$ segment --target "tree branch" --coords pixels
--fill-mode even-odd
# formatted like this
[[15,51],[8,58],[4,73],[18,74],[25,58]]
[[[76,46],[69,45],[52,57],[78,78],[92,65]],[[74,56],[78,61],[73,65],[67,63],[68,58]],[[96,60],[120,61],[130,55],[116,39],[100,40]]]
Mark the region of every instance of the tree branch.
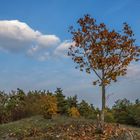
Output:
[[102,81],[102,79],[99,74],[98,74],[94,68],[93,69],[93,70],[99,79]]

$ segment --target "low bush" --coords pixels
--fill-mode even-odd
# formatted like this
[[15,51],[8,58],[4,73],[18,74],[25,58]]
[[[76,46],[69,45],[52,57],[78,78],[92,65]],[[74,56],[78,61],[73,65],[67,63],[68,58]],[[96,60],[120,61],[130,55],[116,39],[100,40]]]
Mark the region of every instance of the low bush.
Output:
[[41,110],[43,111],[41,111],[44,118],[49,119],[51,119],[53,115],[56,115],[58,110],[57,107],[57,100],[55,96],[45,95],[47,96],[42,96],[41,100],[40,98],[41,106]]
[[80,114],[77,108],[75,107],[73,107],[69,109],[68,112],[69,116],[72,117],[76,118],[80,117]]

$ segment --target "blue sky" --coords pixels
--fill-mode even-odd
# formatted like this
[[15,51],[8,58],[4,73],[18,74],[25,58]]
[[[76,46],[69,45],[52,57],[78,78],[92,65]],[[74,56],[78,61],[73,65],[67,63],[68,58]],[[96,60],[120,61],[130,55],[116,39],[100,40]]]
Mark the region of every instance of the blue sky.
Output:
[[[24,89],[26,91],[36,89],[49,89],[53,91],[58,87],[62,87],[66,96],[77,94],[79,99],[84,99],[97,106],[100,106],[101,102],[100,95],[101,95],[100,88],[92,86],[92,81],[96,76],[87,74],[74,69],[75,65],[70,58],[66,57],[67,48],[71,45],[71,36],[68,32],[68,27],[72,25],[76,26],[77,19],[88,13],[92,16],[99,22],[104,22],[112,29],[120,30],[123,22],[128,22],[131,26],[135,34],[136,44],[140,46],[140,20],[139,16],[140,10],[140,0],[115,0],[117,1],[109,0],[40,0],[0,0],[0,65],[1,63],[0,72],[0,90],[9,91],[18,88]],[[107,101],[107,105],[112,105],[114,101],[120,98],[127,98],[133,101],[137,98],[140,98],[139,88],[140,78],[140,68],[139,64],[133,64],[129,67],[127,76],[118,79],[118,83],[113,84],[107,88],[107,95],[111,95]]]

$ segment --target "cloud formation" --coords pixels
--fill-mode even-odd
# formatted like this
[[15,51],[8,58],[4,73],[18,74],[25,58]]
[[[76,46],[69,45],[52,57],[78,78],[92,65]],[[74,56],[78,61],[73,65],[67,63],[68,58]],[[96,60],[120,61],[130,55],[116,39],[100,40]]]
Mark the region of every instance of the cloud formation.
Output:
[[4,20],[0,21],[0,49],[7,52],[18,53],[24,53],[37,59],[43,61],[49,58],[49,56],[54,55],[63,55],[65,52],[71,44],[69,41],[67,41],[61,42],[60,38],[55,35],[50,35],[42,34],[42,33],[38,31],[33,29],[25,23],[17,20]]
[[71,45],[75,44],[74,43],[68,40],[67,40],[63,42],[55,49],[54,54],[58,56],[63,56],[67,57],[67,51]]

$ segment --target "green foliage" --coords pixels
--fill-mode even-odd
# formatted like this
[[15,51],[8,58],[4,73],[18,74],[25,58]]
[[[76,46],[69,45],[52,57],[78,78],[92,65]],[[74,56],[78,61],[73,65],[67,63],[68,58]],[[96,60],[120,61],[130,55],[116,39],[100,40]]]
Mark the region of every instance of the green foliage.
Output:
[[96,114],[95,110],[93,106],[88,104],[88,103],[83,100],[81,100],[83,101],[79,103],[78,108],[79,111],[81,115],[82,116],[86,118],[90,118],[95,119],[96,118]]
[[[42,115],[46,118],[50,118],[57,113],[60,115],[65,116],[69,115],[70,116],[74,116],[72,114],[76,114],[87,119],[95,119],[97,118],[97,114],[101,114],[99,108],[95,109],[93,105],[88,104],[87,102],[83,100],[80,102],[78,102],[77,96],[69,97],[65,98],[65,97],[61,88],[57,88],[55,92],[54,93],[50,91],[40,91],[34,90],[36,91],[30,91],[26,93],[22,90],[21,89],[17,89],[17,91],[12,91],[8,94],[3,91],[0,91],[0,123],[5,123],[21,119],[22,118],[38,115]],[[105,121],[108,122],[115,122],[119,123],[135,125],[140,126],[140,102],[138,98],[134,103],[132,103],[126,99],[121,99],[123,100],[117,100],[112,108],[107,108],[105,112]],[[71,111],[71,115],[70,114]]]
[[33,91],[29,91],[26,96],[26,112],[27,116],[39,115],[40,113],[40,109],[41,111],[40,107],[41,105],[40,104],[40,100],[41,96],[43,96],[41,93],[43,92],[39,91],[35,91],[37,90]]
[[135,104],[139,105],[140,104],[140,100],[138,99],[136,99],[135,102]]
[[139,122],[140,115],[139,110],[140,112],[139,107],[140,109],[140,104],[134,104],[130,103],[130,101],[126,99],[121,99],[123,100],[118,100],[116,101],[114,106],[113,107],[113,111],[116,122],[125,124],[138,125],[139,125],[138,121]]
[[4,123],[8,121],[7,119],[9,118],[8,115],[9,115],[6,110],[7,100],[8,102],[8,97],[5,93],[1,91],[0,94],[0,123]]
[[108,108],[107,108],[105,112],[105,122],[112,123],[114,123],[116,121],[112,110]]
[[61,88],[57,88],[55,92],[55,95],[57,99],[58,113],[61,113],[59,114],[63,115],[67,114],[68,107],[67,102],[64,95],[63,94],[63,90]]
[[72,97],[71,96],[67,98],[67,102],[68,108],[75,107],[77,107],[77,103],[78,103],[77,99],[77,95],[76,95]]
[[135,125],[136,123],[139,127],[140,125],[140,102],[138,103],[136,103],[136,104],[132,106],[131,111],[131,113],[135,122]]
[[9,113],[10,113],[11,119],[13,121],[23,118],[26,114],[25,109],[25,94],[21,89],[17,89],[17,92],[13,91],[13,92],[10,96],[7,102],[7,103],[6,107]]

